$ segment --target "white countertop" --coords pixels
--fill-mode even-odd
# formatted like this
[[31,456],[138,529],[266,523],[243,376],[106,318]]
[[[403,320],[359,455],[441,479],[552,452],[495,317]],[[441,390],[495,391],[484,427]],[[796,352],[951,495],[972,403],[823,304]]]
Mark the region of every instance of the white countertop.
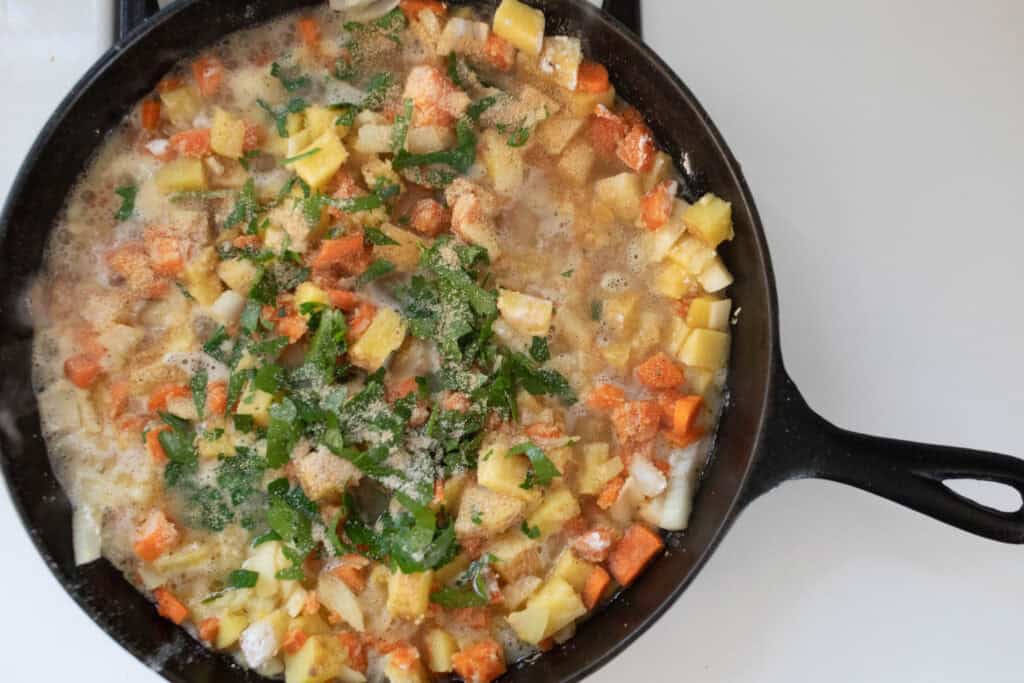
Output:
[[[1024,404],[1024,319],[1019,298],[1024,289],[1024,234],[1018,206],[1024,180],[1024,52],[1021,48],[1024,3],[1014,0],[943,3],[928,0],[652,2],[646,1],[647,38],[679,72],[714,117],[744,168],[764,219],[778,276],[784,352],[792,374],[811,404],[840,426],[892,436],[971,446],[1019,455],[1020,406]],[[793,683],[807,681],[903,683],[1024,680],[1020,609],[1024,602],[1024,552],[1014,547],[987,542],[843,486],[819,482],[788,484],[748,508],[689,591],[654,628],[592,680]],[[37,556],[5,495],[0,495],[0,535],[6,544],[0,569],[0,637],[5,681],[69,680],[100,683],[159,680],[100,631],[63,593]],[[0,188],[8,188],[22,156],[52,108],[109,40],[109,0],[0,0],[0,86],[7,95],[0,137]]]

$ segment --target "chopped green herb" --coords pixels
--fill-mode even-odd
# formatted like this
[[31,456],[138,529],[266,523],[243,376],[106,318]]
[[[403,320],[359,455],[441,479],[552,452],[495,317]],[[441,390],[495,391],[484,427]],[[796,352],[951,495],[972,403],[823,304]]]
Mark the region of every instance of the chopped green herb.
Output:
[[240,164],[247,172],[251,170],[250,161],[262,155],[262,150],[250,150],[245,152],[239,160]]
[[530,527],[525,520],[522,522],[521,529],[522,533],[531,539],[536,539],[540,538],[541,534],[539,527]]
[[282,165],[288,165],[313,156],[317,154],[322,150],[318,147],[316,147],[301,153],[292,157],[287,158],[282,161]]
[[270,468],[283,467],[290,459],[292,449],[298,439],[299,433],[297,422],[298,412],[294,403],[290,399],[286,398],[270,407],[270,420],[267,431],[267,463]]
[[270,363],[259,368],[254,378],[253,383],[256,388],[269,394],[274,394],[279,390],[284,376],[284,368],[276,364]]
[[524,127],[520,127],[508,138],[507,143],[509,147],[518,148],[524,146],[529,140],[531,132],[529,128]]
[[257,584],[259,576],[258,572],[242,569],[231,571],[228,580],[228,586],[234,589],[252,588]]
[[254,221],[260,208],[256,195],[255,184],[253,178],[247,179],[240,192],[235,206],[232,211],[225,220],[224,228],[229,229],[241,224],[251,225]]
[[460,174],[466,174],[475,162],[476,154],[477,137],[468,118],[463,118],[458,121],[456,128],[457,143],[455,148],[445,151],[434,152],[423,154],[411,154],[403,149],[396,154],[392,162],[392,166],[397,172],[408,168],[438,164],[447,165]]
[[497,103],[497,98],[494,96],[488,96],[470,105],[466,113],[467,117],[474,122],[478,122],[483,114]]
[[361,287],[371,282],[386,276],[395,270],[395,265],[390,261],[386,259],[375,259],[367,268],[356,280],[356,286]]
[[400,243],[393,239],[381,230],[378,228],[369,227],[364,230],[366,241],[373,245],[382,246],[398,246]]
[[601,321],[603,314],[603,303],[599,300],[593,300],[591,303],[591,319],[595,321]]
[[311,79],[305,76],[289,77],[284,73],[284,69],[275,61],[271,67],[271,75],[279,80],[287,92],[292,92],[307,87],[311,84]]
[[531,442],[526,442],[509,449],[506,457],[523,454],[529,459],[532,467],[533,481],[547,487],[555,477],[562,476],[556,467],[546,455],[543,450]]
[[482,515],[478,510],[474,510],[471,517],[472,524],[479,526],[483,523]]
[[135,209],[135,200],[139,189],[135,186],[122,186],[115,189],[115,194],[121,197],[122,202],[120,208],[115,214],[115,218],[119,221],[126,221],[131,217]]
[[367,88],[367,93],[361,105],[364,110],[376,111],[382,107],[389,91],[394,86],[394,75],[390,72],[384,72],[376,74],[372,77]]
[[561,273],[561,277],[566,278],[571,278],[574,273],[574,269],[570,269]]
[[283,138],[289,137],[289,133],[287,129],[287,122],[288,114],[299,113],[310,107],[308,103],[304,98],[292,98],[285,106],[282,110],[277,110],[262,99],[257,99],[258,106],[266,112],[275,122],[276,128],[279,136]]
[[530,355],[537,363],[544,363],[550,360],[550,353],[547,339],[544,337],[533,337],[532,340],[530,350]]
[[193,375],[190,386],[197,415],[201,420],[204,416],[207,392],[208,375],[206,369],[201,369]]

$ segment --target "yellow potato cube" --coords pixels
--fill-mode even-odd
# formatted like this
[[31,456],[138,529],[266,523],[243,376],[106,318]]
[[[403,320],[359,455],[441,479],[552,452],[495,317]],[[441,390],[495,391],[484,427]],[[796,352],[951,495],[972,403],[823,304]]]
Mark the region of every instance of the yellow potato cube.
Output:
[[620,457],[612,457],[608,443],[592,443],[584,446],[576,481],[578,493],[585,495],[598,495],[602,491],[606,484],[620,474],[624,469],[624,465]]
[[521,529],[516,528],[494,539],[484,548],[484,552],[494,556],[495,560],[492,566],[506,582],[512,582],[523,576],[540,573],[542,565],[539,553],[540,544],[538,540],[532,539],[523,533]]
[[670,262],[657,272],[653,286],[654,291],[663,296],[670,299],[680,299],[691,289],[692,285],[689,272],[679,265]]
[[496,442],[489,445],[484,445],[479,452],[477,475],[478,482],[493,491],[526,501],[531,502],[540,496],[539,490],[524,490],[521,486],[525,480],[530,467],[529,459],[525,455],[519,454],[512,456],[507,455],[510,446],[501,442]]
[[260,275],[259,268],[247,259],[235,258],[219,262],[216,271],[222,281],[231,289],[243,297],[247,297]]
[[270,420],[269,411],[274,399],[273,395],[255,388],[250,382],[243,393],[238,405],[236,413],[242,415],[250,415],[253,419],[254,423],[262,427],[268,426]]
[[333,639],[325,635],[315,635],[308,638],[301,648],[293,655],[285,653],[285,683],[324,683],[350,675],[354,672],[346,666],[344,656]]
[[710,370],[718,370],[724,367],[728,360],[730,345],[730,337],[728,333],[714,330],[696,329],[691,332],[684,345],[679,359],[687,366],[693,366]]
[[734,279],[732,275],[721,260],[717,256],[712,260],[698,277],[698,281],[705,290],[710,293],[714,293],[719,292],[725,289],[733,283]]
[[578,593],[582,591],[590,574],[593,569],[594,565],[577,557],[569,548],[561,553],[552,570],[551,576],[563,579]]
[[546,538],[560,529],[567,522],[580,514],[580,505],[569,489],[565,488],[551,489],[543,496],[541,504],[526,520],[529,527],[537,527],[541,533],[541,538]]
[[578,594],[568,582],[558,576],[552,576],[531,597],[528,602],[528,606],[535,606],[545,608],[548,613],[548,622],[545,629],[544,637],[549,637],[585,614],[586,610]]
[[424,616],[429,605],[430,591],[433,579],[433,571],[405,574],[396,569],[390,576],[388,587],[388,595],[386,609],[391,617],[418,620]]
[[157,172],[155,179],[156,184],[161,193],[168,194],[178,192],[201,191],[207,188],[205,169],[201,160],[193,158],[178,158],[163,165]]
[[241,634],[249,624],[249,620],[245,615],[231,614],[224,614],[219,617],[219,626],[216,638],[214,642],[215,648],[221,650],[226,649],[234,645],[238,640]]
[[609,365],[620,371],[624,371],[629,363],[632,350],[632,345],[627,341],[622,341],[605,345],[600,348],[601,355]]
[[687,385],[690,391],[695,394],[706,395],[713,384],[715,373],[710,370],[691,366],[684,369],[684,373]]
[[598,181],[595,185],[595,193],[598,199],[613,210],[617,219],[631,225],[639,218],[641,201],[643,196],[641,179],[638,174],[628,172]]
[[335,130],[331,129],[323,133],[311,142],[307,148],[299,152],[298,156],[305,154],[310,155],[288,164],[311,188],[320,189],[332,178],[348,157],[348,153]]
[[549,610],[543,605],[530,606],[528,602],[527,607],[520,611],[509,614],[507,618],[510,625],[521,640],[535,645],[544,640],[550,615]]
[[493,29],[496,34],[508,41],[517,48],[530,55],[536,56],[541,54],[545,30],[545,17],[542,11],[531,7],[518,0],[503,0],[494,14]]
[[347,133],[346,127],[335,127],[334,122],[338,119],[339,113],[324,106],[315,105],[309,107],[303,112],[305,116],[305,130],[309,132],[311,139],[316,139],[329,130],[334,130],[338,133],[339,137],[344,137]]
[[[673,251],[686,229],[682,219],[687,206],[684,202],[676,199],[673,212],[668,222],[658,230],[654,231],[645,230],[641,233],[644,250],[648,260],[653,263],[658,263],[671,256]],[[698,240],[692,240],[699,244]]]
[[407,324],[395,310],[387,308],[379,309],[369,327],[349,351],[350,360],[354,365],[370,372],[374,372],[383,366],[391,354],[401,346],[405,339],[407,331]]
[[243,157],[246,128],[245,122],[217,106],[215,110],[210,136],[210,143],[213,151],[222,156],[234,159],[239,159]]
[[694,275],[699,275],[716,259],[716,252],[705,245],[698,239],[686,235],[673,247],[668,251],[668,256],[671,261],[678,264]]
[[732,303],[730,299],[718,299],[710,297],[698,297],[692,301],[687,313],[686,324],[692,328],[700,328],[724,331],[728,329]]
[[420,248],[424,241],[413,233],[390,224],[386,223],[379,228],[386,236],[398,243],[398,245],[378,245],[373,247],[374,257],[385,259],[393,263],[397,270],[406,272],[413,271],[417,268],[420,256]]
[[180,87],[160,94],[163,112],[175,127],[184,128],[191,128],[194,120],[200,109],[200,99],[189,87]]
[[577,87],[579,67],[583,60],[583,51],[580,39],[564,36],[555,36],[544,39],[540,59],[540,71],[560,86],[570,91],[575,91]]
[[568,99],[567,108],[568,113],[575,117],[584,119],[592,115],[599,104],[611,108],[615,101],[616,91],[614,87],[611,87],[607,90],[600,93],[589,93],[578,90],[572,93]]
[[205,247],[185,267],[183,277],[186,289],[192,297],[204,306],[211,306],[224,290],[216,274],[216,267],[218,263],[218,258],[214,247]]
[[586,119],[560,115],[551,117],[540,124],[535,132],[535,138],[538,143],[550,156],[559,156],[582,129],[586,123]]
[[677,356],[681,353],[683,346],[691,331],[691,329],[682,318],[673,315],[672,319],[668,349],[672,356]]
[[294,304],[296,309],[305,317],[311,317],[312,313],[303,313],[302,308],[304,304],[320,304],[324,306],[329,306],[329,299],[327,293],[323,289],[311,282],[307,281],[298,285],[295,292]]
[[612,297],[605,302],[602,309],[602,320],[609,328],[620,334],[630,334],[636,319],[636,307],[640,297],[634,293],[627,293]]
[[545,337],[549,332],[554,309],[552,302],[536,297],[505,289],[500,289],[497,303],[502,319],[521,334],[528,336]]
[[288,158],[296,157],[304,153],[309,147],[311,142],[315,139],[310,133],[308,129],[304,129],[292,134],[287,138],[286,149]]
[[458,644],[449,633],[439,628],[435,628],[428,631],[424,636],[424,643],[426,650],[426,662],[430,671],[436,673],[447,673],[452,671],[452,656],[458,652]]
[[592,146],[584,140],[577,140],[572,142],[567,146],[558,162],[557,167],[558,172],[564,179],[577,186],[583,186],[588,182],[596,160],[596,155]]
[[523,149],[510,146],[507,142],[507,136],[502,136],[494,129],[488,129],[482,134],[480,149],[482,160],[490,178],[495,191],[500,194],[509,197],[513,196],[521,190],[525,181],[526,165],[523,154]]
[[460,537],[484,536],[489,537],[499,534],[521,521],[526,505],[522,499],[511,497],[491,490],[483,486],[472,485],[466,489],[462,496],[455,525],[456,534]]
[[695,204],[690,207],[684,216],[684,220],[689,230],[700,237],[708,247],[715,249],[721,242],[733,239],[734,235],[731,204],[710,193],[705,195]]

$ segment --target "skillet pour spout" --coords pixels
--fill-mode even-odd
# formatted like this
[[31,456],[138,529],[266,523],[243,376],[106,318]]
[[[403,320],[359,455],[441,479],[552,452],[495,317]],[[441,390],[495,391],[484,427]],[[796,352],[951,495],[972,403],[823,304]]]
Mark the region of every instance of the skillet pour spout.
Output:
[[[594,672],[637,638],[669,608],[698,573],[741,510],[758,496],[789,479],[816,477],[845,483],[884,497],[972,533],[1004,542],[1024,543],[1024,511],[1005,513],[977,504],[949,489],[944,482],[956,479],[982,479],[1009,485],[1024,495],[1024,462],[1008,456],[876,438],[840,430],[812,412],[784,370],[779,349],[778,308],[772,265],[758,211],[738,163],[707,113],[670,67],[639,39],[639,3],[635,0],[608,0],[606,6],[635,30],[583,0],[529,0],[545,12],[552,31],[581,36],[589,55],[606,65],[619,94],[644,111],[659,143],[686,167],[700,170],[700,184],[732,203],[736,238],[721,254],[736,278],[730,296],[744,309],[734,328],[728,403],[694,503],[688,530],[667,535],[668,552],[617,600],[582,624],[571,643],[513,668],[503,680],[525,683],[579,680]],[[136,8],[121,11],[120,41],[80,81],[48,121],[23,164],[0,217],[0,366],[8,389],[3,406],[6,419],[0,433],[0,463],[12,498],[38,550],[64,588],[105,631],[166,679],[178,683],[254,683],[264,679],[198,644],[169,622],[106,561],[76,567],[71,545],[71,507],[50,467],[31,385],[32,328],[24,313],[25,292],[40,269],[47,240],[68,193],[109,130],[116,126],[132,105],[153,88],[173,64],[237,31],[322,0],[180,0],[136,27],[134,23],[156,4],[151,0],[123,0]],[[453,0],[489,13],[499,0]]]

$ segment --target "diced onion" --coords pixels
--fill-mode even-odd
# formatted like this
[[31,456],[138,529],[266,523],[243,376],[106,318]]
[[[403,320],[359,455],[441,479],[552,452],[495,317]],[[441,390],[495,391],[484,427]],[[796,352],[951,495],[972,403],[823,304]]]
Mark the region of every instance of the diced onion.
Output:
[[72,518],[73,548],[76,565],[82,565],[90,563],[101,557],[101,531],[96,515],[91,507],[84,505],[75,507]]
[[666,489],[667,483],[664,475],[647,458],[638,456],[632,459],[630,465],[630,472],[637,486],[637,490],[646,497],[653,497],[658,495]]
[[320,602],[329,609],[337,614],[353,628],[361,633],[365,630],[364,617],[356,597],[351,590],[339,579],[330,574],[322,574],[318,582],[317,593]]
[[220,295],[211,307],[211,312],[214,318],[225,325],[231,325],[237,322],[245,306],[245,300],[242,296],[231,290],[227,290]]

